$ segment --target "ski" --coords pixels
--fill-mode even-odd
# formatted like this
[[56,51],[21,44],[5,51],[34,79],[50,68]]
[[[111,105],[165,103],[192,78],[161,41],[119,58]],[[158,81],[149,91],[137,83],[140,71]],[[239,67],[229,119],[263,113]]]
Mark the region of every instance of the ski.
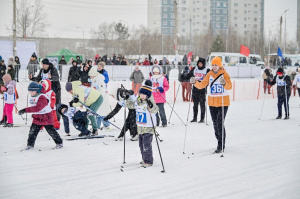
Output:
[[88,136],[82,137],[68,138],[64,139],[70,141],[77,140],[92,139],[102,138],[107,137],[115,137],[112,135],[99,135],[95,136]]
[[137,163],[132,163],[130,164],[125,164],[121,165],[121,168],[125,168],[137,166],[141,166],[143,164]]
[[197,157],[201,157],[213,154],[215,154],[210,152],[213,150],[208,150],[198,153],[191,153],[190,157],[189,155],[188,158],[188,159],[197,158]]
[[136,165],[128,167],[122,167],[122,165],[120,169],[123,173],[125,171],[129,171],[141,168],[145,168],[141,166],[143,165],[139,164],[137,165]]

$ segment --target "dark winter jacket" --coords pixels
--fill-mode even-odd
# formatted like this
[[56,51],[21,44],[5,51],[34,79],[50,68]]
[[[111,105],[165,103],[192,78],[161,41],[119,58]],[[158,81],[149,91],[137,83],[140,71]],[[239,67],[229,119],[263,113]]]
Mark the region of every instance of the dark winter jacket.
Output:
[[121,61],[121,65],[127,65],[127,62],[125,61]]
[[[16,64],[14,67],[15,71],[19,71],[21,67],[19,57],[17,56],[15,56],[15,60]],[[19,59],[16,59],[17,58]]]
[[66,60],[61,59],[59,62],[59,65],[67,65],[67,64]]
[[81,74],[81,72],[80,67],[75,66],[71,66],[73,67],[70,67],[68,78],[68,82],[71,82],[80,80]]
[[100,70],[102,71],[97,71],[105,77],[104,83],[105,81],[106,85],[109,81],[109,77],[107,71],[104,69]]
[[[205,59],[201,58],[200,58],[197,63],[197,66],[193,67],[187,76],[189,79],[194,76],[194,73],[195,67],[198,67],[199,70],[202,70],[206,68],[205,65],[206,64]],[[202,93],[206,93],[206,88],[200,89],[197,88],[193,85],[192,91],[196,93],[197,92]],[[199,62],[201,62],[203,66],[201,67],[198,66]],[[206,74],[211,70],[207,68]]]
[[82,60],[78,59],[76,61],[78,66],[79,65],[82,63]]
[[2,81],[2,77],[6,74],[6,65],[4,64],[0,64],[0,81]]
[[[33,120],[32,123],[38,125],[53,125],[54,123],[53,115],[52,111],[48,113],[44,114],[33,114],[36,113],[43,109],[48,103],[48,99],[44,96],[40,96],[39,99],[37,102],[36,106],[32,106],[32,107],[25,108],[25,111],[28,113],[33,113],[32,116]],[[44,87],[41,92],[41,93],[45,93]],[[40,93],[38,94],[40,95]]]
[[12,80],[15,80],[15,70],[13,68],[9,70],[8,69],[7,74],[9,74],[10,75]]
[[[284,82],[285,81],[287,85],[285,86],[283,86],[277,85],[277,95],[280,96],[285,96],[285,92],[287,92],[287,95],[290,96],[291,94],[291,85],[292,85],[290,77],[286,75],[283,75],[282,78],[284,78]],[[277,75],[275,75],[275,78],[274,76],[273,81],[268,81],[268,84],[272,85],[276,84]],[[279,78],[281,79],[280,76]]]
[[90,78],[88,74],[92,66],[89,66],[87,70],[85,71],[83,68],[84,68],[83,66],[82,71],[80,71],[80,78],[82,83],[91,83],[89,82],[89,78]]
[[182,82],[189,82],[190,80],[189,74],[189,70],[188,66],[186,66],[183,71],[179,76],[179,81]]
[[133,81],[135,83],[142,84],[144,80],[144,78],[143,73],[139,70],[140,71],[136,71],[134,70],[130,77],[130,81]]
[[56,68],[51,64],[53,63],[50,63],[49,66],[50,67],[46,70],[42,69],[40,70],[38,75],[37,76],[32,78],[31,80],[33,81],[40,82],[42,79],[42,72],[47,73],[50,71],[51,77],[51,86],[53,91],[57,94],[57,92],[61,90],[61,86],[60,85],[58,72]]

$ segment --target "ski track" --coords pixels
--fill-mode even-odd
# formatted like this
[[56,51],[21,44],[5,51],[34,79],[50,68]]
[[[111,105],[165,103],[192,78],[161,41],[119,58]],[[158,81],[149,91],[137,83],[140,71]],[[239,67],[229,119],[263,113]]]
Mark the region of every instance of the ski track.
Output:
[[[227,136],[224,157],[220,158],[220,154],[212,154],[217,144],[214,134],[212,122],[208,111],[208,125],[188,122],[186,138],[185,155],[183,152],[185,132],[186,128],[174,112],[167,128],[156,128],[163,142],[159,142],[162,157],[166,173],[161,173],[162,167],[155,137],[153,141],[154,166],[148,168],[124,168],[124,172],[120,172],[120,167],[123,163],[123,141],[115,141],[113,137],[90,140],[64,141],[64,148],[57,150],[51,150],[55,145],[50,136],[44,131],[39,133],[34,150],[21,152],[19,151],[25,147],[28,136],[29,127],[20,127],[8,129],[0,127],[0,198],[26,199],[81,198],[95,199],[100,198],[150,198],[226,198],[230,199],[275,198],[294,199],[299,198],[300,191],[299,128],[299,99],[291,96],[290,103],[290,120],[275,120],[277,113],[277,99],[266,98],[261,119],[259,119],[262,104],[262,100],[244,101],[231,102],[225,122]],[[126,137],[126,164],[137,164],[141,161],[141,157],[137,141],[132,142],[127,132]],[[185,123],[189,103],[177,102],[174,109]],[[116,126],[123,127],[123,113],[122,111],[116,117]],[[118,136],[120,130],[104,132],[99,130],[99,135],[105,134]],[[22,118],[15,114],[14,119],[16,124],[24,124]],[[166,103],[165,108],[168,120],[171,111],[170,107]],[[66,139],[62,125],[59,132],[62,138]],[[76,137],[78,133],[71,127],[72,137]],[[18,101],[18,108],[24,107],[23,101]],[[28,124],[31,125],[31,118],[28,114]],[[192,119],[191,113],[188,121]]]

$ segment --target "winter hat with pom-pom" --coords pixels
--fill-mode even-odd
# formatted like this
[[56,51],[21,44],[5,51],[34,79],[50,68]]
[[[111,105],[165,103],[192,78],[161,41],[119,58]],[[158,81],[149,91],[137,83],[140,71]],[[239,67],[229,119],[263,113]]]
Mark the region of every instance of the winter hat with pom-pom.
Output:
[[152,82],[150,80],[146,80],[143,86],[140,88],[139,93],[142,94],[146,95],[149,99],[150,98],[152,94]]

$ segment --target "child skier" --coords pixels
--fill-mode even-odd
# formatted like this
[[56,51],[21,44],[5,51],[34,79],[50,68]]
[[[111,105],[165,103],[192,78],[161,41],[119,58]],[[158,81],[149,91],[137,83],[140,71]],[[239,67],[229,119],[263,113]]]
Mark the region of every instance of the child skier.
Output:
[[50,106],[50,101],[45,94],[44,88],[39,84],[36,82],[31,82],[28,87],[28,91],[29,91],[31,96],[29,102],[31,106],[26,108],[19,111],[18,114],[21,115],[25,113],[33,113],[32,116],[33,120],[32,124],[30,128],[27,144],[27,147],[23,150],[29,150],[34,148],[36,138],[42,126],[44,126],[48,133],[52,138],[56,144],[56,147],[53,149],[58,149],[63,147],[63,142],[60,136],[55,129],[53,125],[54,123],[52,109]]
[[[67,137],[70,132],[69,129],[69,122],[71,122],[75,128],[81,132],[79,135],[80,137],[83,133],[83,135],[91,135],[91,131],[89,131],[86,127],[87,123],[88,125],[88,121],[87,117],[88,113],[86,112],[82,112],[74,107],[70,107],[64,104],[59,104],[57,110],[58,108],[58,113],[62,115],[63,116],[68,118],[68,120],[64,120],[65,131],[67,135]],[[65,122],[66,121],[68,122]]]
[[[78,107],[83,105],[79,102],[79,101],[83,103],[96,113],[103,101],[103,97],[98,90],[97,90],[93,88],[84,86],[80,81],[75,81],[71,83],[69,82],[66,83],[66,91],[73,95],[73,99],[70,103],[71,108],[72,107]],[[92,135],[98,135],[96,120],[95,116],[93,115],[89,115],[88,117],[90,120],[93,128]],[[88,123],[87,122],[86,128],[88,127]],[[83,133],[82,136],[84,135]]]
[[[160,120],[161,118],[162,123],[162,127],[167,127],[167,120],[165,112],[164,105],[166,102],[166,91],[170,90],[169,89],[169,84],[167,78],[162,75],[162,70],[160,66],[156,65],[154,65],[151,70],[152,74],[152,75],[150,78],[150,79],[152,83],[152,89],[153,95],[155,102],[159,108],[159,116],[157,112],[156,118],[157,120],[157,126],[159,126]],[[160,119],[159,117],[160,114]]]
[[13,127],[13,117],[12,112],[13,114],[13,108],[16,101],[16,96],[15,92],[16,84],[15,80],[12,80],[10,75],[9,74],[5,74],[3,77],[4,86],[1,86],[1,92],[3,92],[4,97],[4,101],[3,116],[1,122],[0,120],[0,125],[5,125],[2,127]]
[[[136,112],[135,108],[129,108],[129,112],[125,121],[125,123],[119,135],[115,140],[118,141],[122,141],[125,133],[129,129],[131,137],[130,141],[134,141],[138,140],[137,126],[136,123]],[[123,89],[119,88],[117,91],[117,96],[118,102],[116,106],[104,119],[104,121],[106,121],[110,119],[116,115],[121,109],[121,108],[125,106],[125,100],[128,100],[126,99],[131,98],[132,102],[136,100],[136,96],[134,95],[134,91],[130,90],[128,91],[128,95],[126,95],[126,93],[125,89]]]
[[284,74],[284,72],[283,68],[278,68],[276,76],[275,76],[273,80],[272,78],[269,82],[270,85],[273,85],[277,83],[277,88],[278,104],[278,115],[276,119],[281,119],[282,117],[282,104],[284,104],[285,112],[285,116],[284,120],[289,119],[289,100],[291,93],[291,82],[290,77]]
[[59,128],[60,130],[60,123],[57,119],[56,110],[56,105],[55,107],[56,101],[56,96],[54,92],[51,88],[51,81],[48,79],[46,79],[41,81],[41,84],[44,88],[46,93],[45,93],[48,99],[50,99],[50,106],[52,109],[52,111],[54,119],[54,128],[58,130]]
[[137,128],[139,136],[139,145],[142,156],[142,160],[141,162],[142,166],[146,168],[152,166],[153,162],[152,145],[152,141],[156,123],[156,114],[159,108],[156,104],[152,95],[152,83],[150,80],[146,80],[144,84],[139,91],[139,97],[133,101],[129,98],[126,102],[127,107],[130,109],[136,108],[136,118]]

